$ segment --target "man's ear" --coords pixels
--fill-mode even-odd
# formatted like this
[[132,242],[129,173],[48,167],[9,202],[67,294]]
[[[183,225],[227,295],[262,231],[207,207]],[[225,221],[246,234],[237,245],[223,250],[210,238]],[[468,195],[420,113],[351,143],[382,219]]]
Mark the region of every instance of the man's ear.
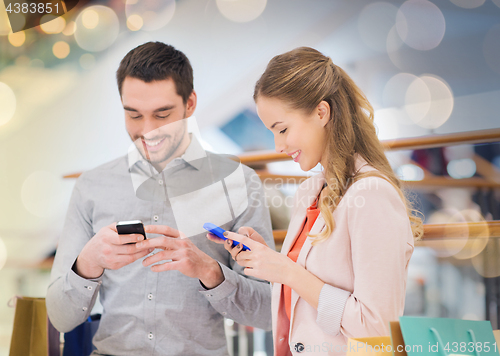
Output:
[[192,116],[196,108],[197,102],[197,96],[195,91],[193,90],[189,97],[188,98],[186,104],[186,117],[188,117]]
[[324,127],[330,121],[331,115],[331,110],[330,106],[327,102],[323,100],[318,104],[317,109],[317,114],[321,124]]

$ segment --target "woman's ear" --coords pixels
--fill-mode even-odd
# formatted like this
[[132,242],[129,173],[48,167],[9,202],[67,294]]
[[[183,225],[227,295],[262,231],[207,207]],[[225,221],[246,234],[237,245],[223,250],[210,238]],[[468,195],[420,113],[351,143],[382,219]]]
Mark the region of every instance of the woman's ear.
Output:
[[318,119],[319,117],[322,126],[324,127],[330,121],[331,115],[330,116],[331,111],[330,106],[327,102],[323,100],[318,104],[317,109]]

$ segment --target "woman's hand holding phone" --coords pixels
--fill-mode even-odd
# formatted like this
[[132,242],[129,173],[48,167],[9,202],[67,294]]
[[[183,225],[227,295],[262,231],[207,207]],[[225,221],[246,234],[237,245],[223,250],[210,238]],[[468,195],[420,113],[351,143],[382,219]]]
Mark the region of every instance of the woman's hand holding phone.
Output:
[[[242,251],[241,247],[233,241],[229,239],[223,239],[210,232],[205,236],[210,240],[219,244],[224,244],[225,249],[231,254],[234,260],[238,253]],[[239,234],[249,237],[254,240],[267,246],[266,242],[261,235],[256,232],[253,228],[244,226],[239,228],[238,231]]]
[[[207,234],[207,238],[212,241],[220,244],[224,244],[225,249],[229,251],[238,264],[245,267],[244,272],[247,275],[273,282],[286,284],[290,280],[290,276],[295,266],[294,262],[286,256],[268,247],[263,237],[252,228],[248,227],[241,227],[237,233],[226,231],[225,235],[228,240],[225,241],[212,234]],[[249,247],[251,251],[241,251],[243,244]],[[232,248],[233,241],[241,242]]]

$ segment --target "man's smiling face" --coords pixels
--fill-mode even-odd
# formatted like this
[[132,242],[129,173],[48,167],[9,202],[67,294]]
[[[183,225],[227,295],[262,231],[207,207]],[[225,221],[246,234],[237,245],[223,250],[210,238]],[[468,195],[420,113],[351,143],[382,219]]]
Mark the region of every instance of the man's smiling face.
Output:
[[173,159],[182,155],[189,144],[189,137],[187,133],[187,118],[192,115],[196,106],[196,94],[194,90],[185,104],[181,96],[177,94],[175,83],[171,78],[147,83],[139,79],[131,77],[125,77],[122,88],[122,102],[125,114],[126,129],[142,156],[149,161],[160,171]]

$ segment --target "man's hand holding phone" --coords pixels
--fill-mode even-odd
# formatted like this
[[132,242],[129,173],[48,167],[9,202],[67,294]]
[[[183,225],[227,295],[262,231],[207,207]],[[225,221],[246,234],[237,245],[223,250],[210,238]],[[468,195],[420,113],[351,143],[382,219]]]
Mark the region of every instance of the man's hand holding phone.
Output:
[[76,261],[75,268],[75,272],[83,278],[91,279],[100,277],[103,273],[105,269],[115,270],[123,267],[145,256],[153,250],[149,247],[141,248],[136,247],[136,243],[145,239],[141,233],[127,234],[120,235],[117,230],[116,223],[113,223],[99,230],[97,234],[92,237],[82,250]]

